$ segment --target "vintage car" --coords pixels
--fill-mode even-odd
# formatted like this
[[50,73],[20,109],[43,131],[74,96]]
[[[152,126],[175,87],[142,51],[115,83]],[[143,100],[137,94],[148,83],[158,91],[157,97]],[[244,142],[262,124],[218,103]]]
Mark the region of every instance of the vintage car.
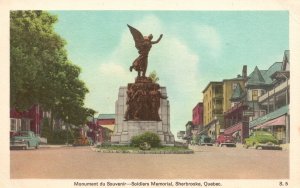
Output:
[[258,148],[265,149],[282,149],[278,144],[278,140],[270,133],[266,131],[257,131],[252,133],[251,133],[249,138],[246,138],[245,140],[244,147],[246,148],[253,147],[256,149],[260,149]]
[[211,138],[206,135],[201,135],[199,141],[199,145],[204,146],[202,145],[212,146],[213,145],[212,140]]
[[28,149],[33,147],[37,149],[39,148],[40,141],[39,137],[38,137],[33,133],[35,132],[29,131],[18,131],[13,134],[10,139],[10,148],[17,148]]
[[216,145],[221,147],[224,146],[236,147],[236,144],[232,135],[220,134],[217,139],[216,141]]

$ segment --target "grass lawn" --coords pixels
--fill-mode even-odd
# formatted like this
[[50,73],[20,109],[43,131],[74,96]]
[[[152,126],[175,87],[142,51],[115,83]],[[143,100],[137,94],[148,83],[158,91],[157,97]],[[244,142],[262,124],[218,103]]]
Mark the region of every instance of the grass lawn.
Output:
[[[111,150],[128,151],[143,151],[138,147],[134,147],[126,145],[122,146],[113,145],[111,146],[98,146],[96,147],[100,149]],[[144,150],[147,151],[191,151],[191,149],[186,148],[188,147],[176,146],[162,146],[160,147],[152,148],[149,150]]]

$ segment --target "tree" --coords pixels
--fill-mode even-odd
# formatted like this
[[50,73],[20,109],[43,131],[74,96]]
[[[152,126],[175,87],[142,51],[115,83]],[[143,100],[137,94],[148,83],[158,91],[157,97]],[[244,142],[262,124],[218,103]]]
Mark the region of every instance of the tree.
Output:
[[73,64],[68,60],[67,53],[65,49],[66,42],[54,30],[54,25],[58,18],[45,11],[11,11],[10,18],[10,51],[11,63],[10,68],[11,72],[10,77],[10,90],[11,94],[10,103],[11,107],[21,110],[25,110],[35,104],[41,105],[43,109],[52,111],[54,116],[58,117],[75,125],[83,123],[87,116],[86,112],[88,109],[84,107],[84,99],[88,90],[83,82],[78,78],[81,71],[79,67]]
[[40,102],[39,95],[40,87],[45,84],[37,77],[44,74],[43,65],[49,62],[53,62],[55,61],[50,59],[55,57],[53,52],[63,48],[65,43],[58,35],[54,33],[53,24],[56,22],[57,18],[48,14],[48,13],[41,11],[12,11],[10,17],[10,35],[11,33],[10,42],[11,72],[11,83],[10,87],[11,95],[11,106],[21,109],[27,109],[33,104]]
[[41,137],[47,138],[49,141],[51,138],[52,132],[52,128],[50,123],[49,118],[44,118],[42,122],[42,126]]

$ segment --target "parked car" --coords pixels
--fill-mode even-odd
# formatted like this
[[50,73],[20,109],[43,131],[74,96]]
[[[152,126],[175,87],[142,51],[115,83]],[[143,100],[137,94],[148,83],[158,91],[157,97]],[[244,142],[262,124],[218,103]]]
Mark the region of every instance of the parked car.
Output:
[[217,139],[216,141],[216,145],[221,147],[223,146],[227,146],[236,147],[236,144],[232,135],[220,134]]
[[34,133],[35,132],[29,131],[19,131],[15,133],[14,133],[10,139],[10,148],[19,148],[28,149],[33,147],[37,149],[39,148],[40,140]]
[[256,149],[260,148],[263,149],[283,149],[277,144],[279,143],[277,139],[270,133],[266,131],[257,131],[252,133],[251,133],[249,138],[246,138],[245,141],[244,147],[246,148],[253,147]]
[[206,135],[201,135],[199,141],[199,145],[204,146],[202,145],[212,146],[213,145],[212,140],[211,138]]

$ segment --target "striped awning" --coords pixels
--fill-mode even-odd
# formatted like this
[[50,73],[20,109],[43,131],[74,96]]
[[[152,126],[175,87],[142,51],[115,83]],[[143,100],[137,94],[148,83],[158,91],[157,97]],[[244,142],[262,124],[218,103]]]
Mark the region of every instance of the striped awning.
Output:
[[255,127],[255,129],[265,128],[270,126],[274,126],[285,125],[286,123],[285,124],[286,120],[286,116],[284,115],[279,117],[266,122],[259,126]]
[[285,114],[289,113],[289,105],[287,105],[285,106],[280,108],[270,113],[256,119],[250,122],[249,123],[249,127],[252,128],[257,127],[255,126],[260,126],[267,122],[269,122],[269,121],[277,118]]
[[242,129],[242,127],[243,123],[241,122],[240,122],[236,124],[226,129],[225,128],[224,134],[228,135],[233,134],[233,133],[238,131]]

